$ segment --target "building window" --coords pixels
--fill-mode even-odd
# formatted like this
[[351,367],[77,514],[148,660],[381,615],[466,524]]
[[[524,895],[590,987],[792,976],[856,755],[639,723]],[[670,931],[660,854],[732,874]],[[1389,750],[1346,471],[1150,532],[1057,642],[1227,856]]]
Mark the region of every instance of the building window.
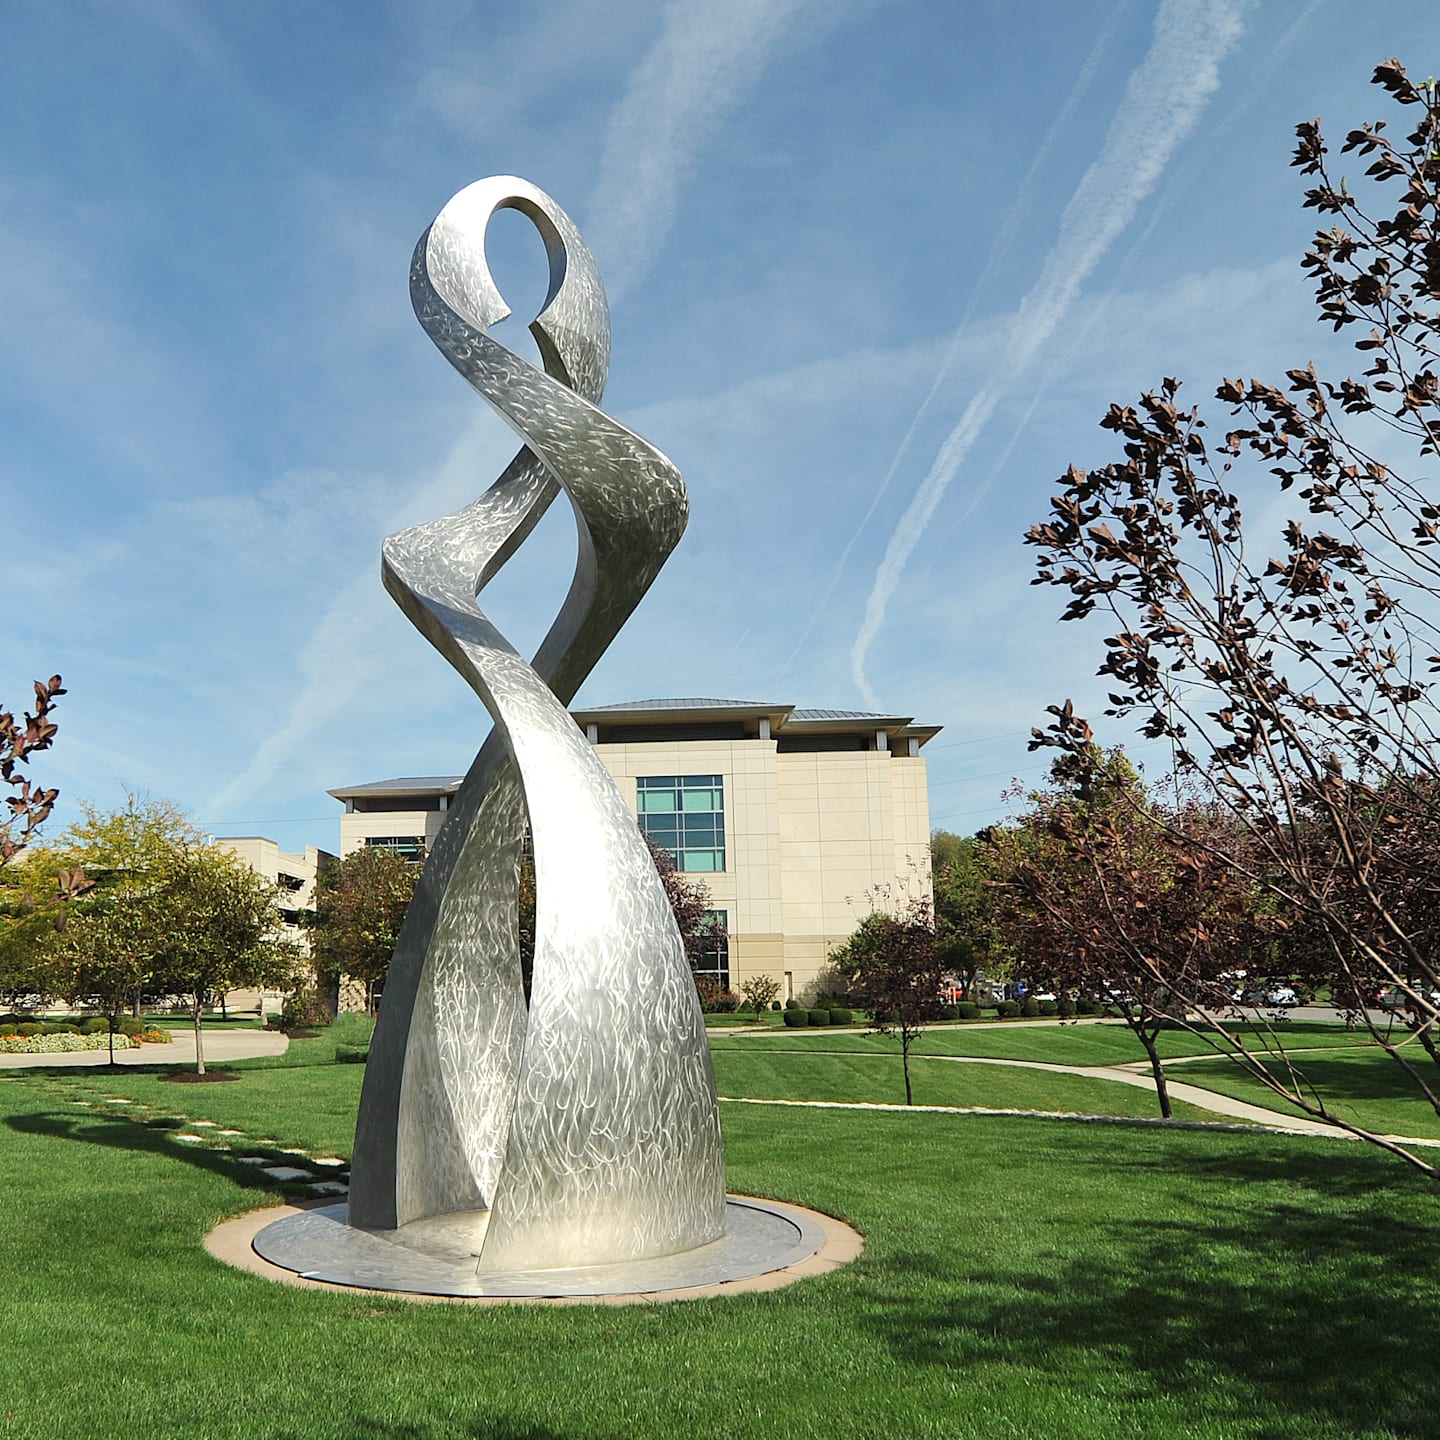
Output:
[[673,854],[677,870],[684,872],[716,872],[725,870],[724,804],[722,776],[712,775],[641,777],[637,778],[637,813],[641,829],[658,847]]
[[720,990],[729,990],[728,916],[726,910],[706,910],[696,932],[702,943],[692,961],[692,968],[699,981],[709,980]]
[[368,847],[384,848],[395,851],[404,858],[413,862],[418,862],[424,860],[426,851],[424,836],[371,836],[364,838],[364,844]]

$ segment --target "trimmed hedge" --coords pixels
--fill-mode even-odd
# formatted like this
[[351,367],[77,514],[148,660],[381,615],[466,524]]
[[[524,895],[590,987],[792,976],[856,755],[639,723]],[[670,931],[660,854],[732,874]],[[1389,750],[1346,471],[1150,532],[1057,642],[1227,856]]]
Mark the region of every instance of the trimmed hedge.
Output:
[[970,1001],[961,1001],[954,1007],[957,1013],[957,1018],[963,1020],[971,1020],[978,1019],[981,1013],[979,1005]]
[[1055,1017],[1059,1012],[1058,1002],[1051,1000],[1042,1000],[1038,1002],[1038,1009],[1040,1016],[1047,1017]]
[[1025,1018],[1038,1018],[1041,1012],[1038,1001],[1030,997],[1026,997],[1020,1008],[1020,1015]]
[[[39,1035],[16,1035],[0,1036],[0,1053],[58,1054],[81,1051],[108,1050],[110,1043],[110,1034],[82,1034],[69,1032]],[[136,1048],[137,1042],[122,1034],[114,1036],[114,1049],[119,1050]]]
[[796,1028],[807,1026],[809,1022],[808,1012],[797,1007],[785,1009],[782,1013],[784,1025],[788,1028]]
[[815,1009],[808,1010],[808,1024],[812,1026],[828,1026],[831,1022],[829,1009]]
[[998,1018],[1003,1019],[1017,1018],[1020,1013],[1020,1006],[1014,1001],[1002,1001],[996,1007]]
[[853,1013],[849,1008],[841,1007],[831,1007],[828,1012],[829,1021],[830,1025],[840,1025],[847,1026],[853,1023]]

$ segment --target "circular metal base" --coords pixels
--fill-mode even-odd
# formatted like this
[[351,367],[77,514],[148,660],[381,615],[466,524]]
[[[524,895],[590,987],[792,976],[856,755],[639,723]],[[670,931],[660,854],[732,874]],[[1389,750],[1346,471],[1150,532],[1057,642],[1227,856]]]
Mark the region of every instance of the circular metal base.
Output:
[[595,1297],[663,1292],[724,1284],[783,1270],[818,1254],[828,1241],[824,1228],[808,1212],[776,1202],[728,1197],[725,1235],[710,1244],[669,1256],[586,1267],[496,1273],[478,1269],[488,1212],[431,1217],[388,1232],[349,1227],[344,1203],[292,1214],[268,1225],[253,1238],[252,1247],[261,1258],[311,1281],[407,1294],[459,1297]]

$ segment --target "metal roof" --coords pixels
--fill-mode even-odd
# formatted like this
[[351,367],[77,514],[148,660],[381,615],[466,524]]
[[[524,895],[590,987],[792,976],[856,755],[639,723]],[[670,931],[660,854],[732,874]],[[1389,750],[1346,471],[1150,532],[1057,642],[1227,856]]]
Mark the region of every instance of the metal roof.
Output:
[[762,702],[715,698],[692,697],[688,698],[668,698],[623,702],[607,705],[576,707],[577,713],[608,713],[663,710],[715,710],[732,709],[768,711],[773,710],[788,710],[792,707]]
[[[941,727],[916,725],[910,716],[834,709],[797,709],[790,705],[706,697],[683,697],[620,702],[612,705],[577,707],[571,712],[580,724],[603,717],[627,714],[641,715],[662,712],[700,714],[731,711],[772,717],[776,734],[790,727],[838,727],[846,724],[888,729],[895,738],[913,737],[924,743],[940,731]],[[463,781],[463,776],[400,777],[330,790],[330,796],[340,800],[366,796],[453,793]]]
[[401,777],[334,789],[326,792],[335,798],[342,799],[367,795],[396,794],[426,794],[458,790],[464,776],[442,776],[438,777]]

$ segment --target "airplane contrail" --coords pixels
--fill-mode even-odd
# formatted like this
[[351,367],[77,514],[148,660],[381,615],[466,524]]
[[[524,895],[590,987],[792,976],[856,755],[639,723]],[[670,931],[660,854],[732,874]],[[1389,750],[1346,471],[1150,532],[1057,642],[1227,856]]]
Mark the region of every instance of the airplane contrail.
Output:
[[1219,65],[1239,38],[1248,0],[1163,0],[1149,51],[1131,76],[1097,158],[1082,177],[1062,216],[1059,235],[1042,265],[1040,275],[1019,306],[1008,344],[993,368],[993,377],[975,394],[947,438],[898,523],[875,574],[865,613],[851,648],[852,676],[864,702],[878,709],[880,703],[865,673],[865,660],[910,557],[964,459],[1009,390],[1059,326],[1085,282],[1155,186],[1178,145],[1187,137],[1220,82]]

